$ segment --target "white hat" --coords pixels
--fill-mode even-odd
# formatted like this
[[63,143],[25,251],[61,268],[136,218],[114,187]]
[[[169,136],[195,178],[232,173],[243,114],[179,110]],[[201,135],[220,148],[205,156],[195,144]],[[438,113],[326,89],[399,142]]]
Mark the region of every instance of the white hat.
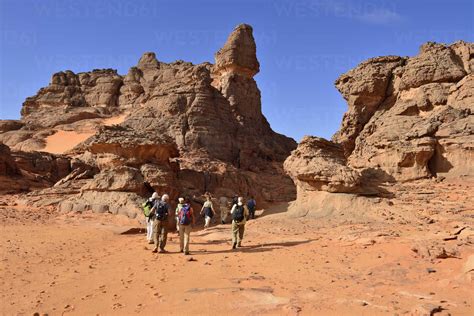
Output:
[[156,192],[153,193],[151,198],[154,199],[158,199],[159,197],[158,193]]
[[178,199],[179,203],[184,203],[184,198],[181,197]]

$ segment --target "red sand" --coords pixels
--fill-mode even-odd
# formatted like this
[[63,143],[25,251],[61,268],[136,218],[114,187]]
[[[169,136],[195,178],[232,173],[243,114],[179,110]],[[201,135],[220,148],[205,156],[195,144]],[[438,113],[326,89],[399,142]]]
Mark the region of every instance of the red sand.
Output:
[[[442,305],[447,311],[453,315],[473,315],[473,282],[461,270],[467,259],[474,252],[473,247],[464,248],[459,258],[440,259],[432,262],[415,257],[411,249],[412,242],[423,237],[427,233],[412,227],[376,227],[368,224],[336,225],[327,220],[305,219],[288,219],[284,213],[264,216],[248,223],[243,248],[236,251],[230,249],[230,225],[217,225],[208,230],[194,231],[191,237],[191,257],[196,261],[186,261],[190,258],[178,252],[178,240],[175,233],[170,232],[166,254],[152,254],[143,234],[127,235],[116,234],[134,221],[118,216],[86,213],[32,220],[14,213],[22,211],[20,206],[3,218],[1,243],[2,259],[0,267],[1,303],[0,313],[4,315],[37,313],[77,315],[261,315],[398,315],[408,314],[416,307],[427,303]],[[427,268],[435,269],[437,273],[427,273]]]
[[80,143],[84,141],[95,134],[95,132],[83,132],[79,133],[74,131],[65,131],[59,130],[54,134],[46,138],[46,146],[41,151],[47,152],[55,154],[62,154],[69,150],[73,148]]

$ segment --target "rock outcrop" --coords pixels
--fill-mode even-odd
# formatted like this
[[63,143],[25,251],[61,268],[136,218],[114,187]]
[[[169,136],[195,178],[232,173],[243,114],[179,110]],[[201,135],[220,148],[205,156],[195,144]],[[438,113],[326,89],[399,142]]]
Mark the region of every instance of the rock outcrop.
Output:
[[458,42],[449,46],[433,43],[427,43],[421,47],[419,55],[409,58],[391,56],[369,59],[337,79],[335,85],[347,101],[349,108],[343,117],[341,129],[332,137],[332,142],[316,138],[305,138],[285,163],[285,169],[298,185],[298,196],[314,191],[372,194],[377,183],[406,181],[439,176],[449,177],[474,176],[474,169],[472,163],[474,148],[474,88],[474,47],[472,43]]
[[[229,196],[234,194],[253,195],[262,202],[287,201],[294,199],[296,190],[292,181],[283,171],[283,162],[296,146],[295,141],[273,131],[261,111],[260,92],[253,77],[259,70],[255,43],[250,25],[238,25],[215,57],[215,64],[205,63],[197,65],[182,61],[163,63],[151,52],[144,53],[136,65],[124,77],[109,69],[75,74],[71,70],[54,74],[50,84],[24,102],[21,121],[11,122],[0,121],[0,140],[16,151],[35,151],[48,150],[59,135],[70,136],[68,149],[64,153],[68,157],[82,162],[97,171],[82,177],[81,195],[77,195],[77,185],[71,185],[68,177],[58,182],[53,189],[63,193],[70,187],[73,194],[60,203],[61,210],[71,210],[73,205],[84,205],[80,209],[104,210],[108,201],[115,199],[122,201],[116,207],[129,207],[129,200],[140,201],[151,190],[170,193],[173,199],[180,195],[199,196],[207,191],[217,196]],[[120,212],[130,214],[140,211],[128,209]],[[97,205],[102,196],[105,205]]]
[[9,147],[0,143],[0,193],[26,192],[50,187],[60,180],[68,176],[72,180],[77,179],[77,175],[87,170],[88,174],[93,175],[94,169],[80,161],[71,158],[66,156],[57,155],[41,152],[33,152],[11,151]]
[[15,162],[12,156],[11,155],[11,151],[9,147],[3,144],[0,144],[0,176],[14,176],[19,174],[19,171]]
[[322,138],[306,136],[300,143],[298,147],[285,162],[284,166],[294,180],[299,190],[336,192],[345,193],[357,192],[360,188],[360,183],[361,175],[353,169],[347,166],[347,162],[342,147],[339,145]]

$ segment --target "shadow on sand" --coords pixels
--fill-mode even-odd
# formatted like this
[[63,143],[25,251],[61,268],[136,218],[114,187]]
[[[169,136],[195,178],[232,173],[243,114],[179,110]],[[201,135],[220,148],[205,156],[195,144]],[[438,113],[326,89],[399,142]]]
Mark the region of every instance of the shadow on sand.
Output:
[[[307,239],[309,240],[293,241],[282,242],[272,243],[261,243],[263,244],[245,246],[234,249],[216,250],[218,251],[206,250],[200,250],[190,251],[194,255],[216,254],[229,253],[256,253],[272,251],[276,249],[280,249],[286,247],[292,247],[303,244],[309,243],[314,241],[317,239]],[[222,240],[217,243],[228,243],[230,240]],[[207,244],[205,243],[192,243],[197,245],[200,244]]]

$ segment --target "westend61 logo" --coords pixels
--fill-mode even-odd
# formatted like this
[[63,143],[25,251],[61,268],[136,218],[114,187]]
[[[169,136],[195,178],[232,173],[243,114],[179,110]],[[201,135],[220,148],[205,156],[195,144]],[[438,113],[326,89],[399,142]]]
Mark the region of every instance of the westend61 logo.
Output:
[[[358,55],[338,54],[297,54],[293,55],[276,55],[272,60],[273,66],[280,70],[284,71],[307,72],[335,71],[342,72],[347,71],[358,64],[363,60],[367,58],[363,56]],[[368,59],[371,56],[367,56]]]
[[116,0],[112,1],[108,0],[86,1],[76,0],[57,0],[47,2],[39,1],[35,1],[34,7],[37,14],[41,16],[60,18],[94,18],[117,17],[127,18],[128,17],[151,17],[158,16],[159,10],[159,2],[152,0]]
[[72,69],[76,71],[90,71],[95,68],[99,69],[108,68],[116,69],[127,72],[130,67],[137,64],[139,56],[132,54],[52,54],[48,54],[46,55],[35,55],[34,58],[35,65],[38,70],[44,70],[54,72],[59,70]]
[[[211,45],[220,46],[224,44],[230,34],[226,31],[222,30],[202,30],[196,29],[192,30],[189,29],[185,30],[159,30],[153,33],[157,44],[174,44],[178,46],[194,46]],[[272,29],[260,29],[253,31],[253,35],[259,47],[276,45],[278,38],[278,33]]]
[[324,16],[340,18],[358,19],[375,23],[383,23],[395,20],[399,18],[395,1],[368,1],[328,0],[297,0],[293,1],[283,0],[275,0],[273,3],[274,10],[278,16],[296,17],[303,18],[320,17]]
[[30,30],[5,29],[0,32],[0,43],[7,45],[13,45],[26,47],[27,46],[35,46],[38,42],[38,34],[36,31]]

